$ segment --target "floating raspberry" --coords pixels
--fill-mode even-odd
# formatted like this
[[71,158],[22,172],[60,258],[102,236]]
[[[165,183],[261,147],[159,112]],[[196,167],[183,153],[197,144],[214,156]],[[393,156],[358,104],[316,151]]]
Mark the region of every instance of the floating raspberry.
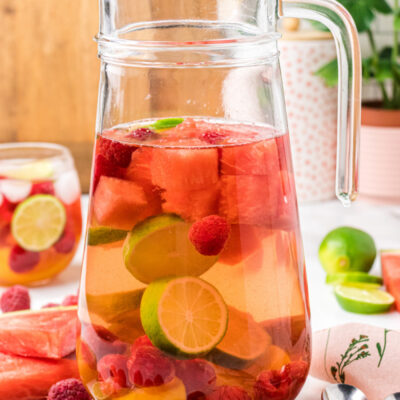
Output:
[[43,194],[47,194],[54,195],[54,186],[52,182],[50,181],[43,181],[45,182],[34,183],[31,190],[30,195]]
[[28,251],[17,245],[16,245],[11,248],[9,259],[9,265],[12,271],[16,273],[25,273],[30,271],[39,263],[40,259],[40,254],[37,252]]
[[291,385],[292,380],[283,367],[281,371],[274,370],[270,370],[261,372],[256,381],[254,385],[254,399],[257,400],[285,400],[289,398]]
[[175,377],[175,370],[174,365],[171,360],[164,356],[157,348],[149,346],[138,347],[135,354],[128,360],[129,377],[132,384],[139,386],[147,387],[152,386],[159,386],[169,382]]
[[6,197],[0,194],[0,220],[2,224],[7,224],[11,223],[13,213],[16,207],[16,203],[11,203]]
[[22,310],[26,310],[30,309],[30,296],[28,290],[24,286],[16,285],[6,290],[1,296],[0,301],[0,307],[2,312],[9,312]]
[[63,234],[57,242],[53,246],[55,250],[59,253],[65,254],[69,253],[73,250],[75,243],[75,237],[74,233],[68,230],[65,230]]
[[213,255],[217,255],[222,251],[230,233],[230,226],[225,219],[217,215],[210,215],[194,223],[191,227],[189,233],[189,238],[192,243],[200,254],[209,256]]
[[148,128],[139,128],[137,129],[132,131],[127,134],[127,137],[142,141],[146,140],[147,139],[153,135],[155,135],[155,132]]
[[86,390],[83,384],[80,380],[74,378],[70,378],[58,382],[51,387],[48,394],[47,400],[93,400],[89,394]]
[[152,342],[150,340],[147,335],[145,335],[138,337],[133,343],[131,349],[131,354],[134,356],[138,348],[145,346],[153,346]]
[[210,144],[217,144],[224,140],[225,139],[225,135],[222,134],[215,131],[208,130],[202,134],[200,138],[204,141]]
[[94,192],[101,177],[104,176],[120,178],[122,177],[122,173],[120,168],[116,166],[101,154],[98,154],[95,159],[93,179],[93,192]]
[[42,306],[41,308],[43,309],[48,308],[58,307],[61,305],[57,303],[49,302],[51,303],[48,303]]
[[63,300],[61,304],[63,306],[70,306],[77,305],[78,303],[78,296],[76,295],[67,295]]
[[251,398],[244,389],[241,388],[236,386],[220,386],[212,393],[206,397],[206,400],[251,400]]
[[122,389],[130,386],[128,376],[127,363],[128,357],[122,355],[116,354],[110,354],[105,356],[98,362],[97,367],[99,378],[103,383],[101,386],[102,392],[110,396],[117,393]]
[[135,150],[135,147],[127,144],[125,144],[102,137],[98,138],[98,144],[99,152],[107,159],[116,166],[120,167],[125,168],[130,164],[132,152]]
[[291,381],[291,396],[293,397],[299,392],[307,377],[309,366],[307,362],[301,360],[297,361],[294,361],[284,366],[282,373],[290,377]]
[[200,359],[195,359],[191,360],[178,360],[175,364],[176,376],[184,383],[188,400],[192,400],[202,398],[213,391],[216,381],[216,374],[212,365],[207,361]]

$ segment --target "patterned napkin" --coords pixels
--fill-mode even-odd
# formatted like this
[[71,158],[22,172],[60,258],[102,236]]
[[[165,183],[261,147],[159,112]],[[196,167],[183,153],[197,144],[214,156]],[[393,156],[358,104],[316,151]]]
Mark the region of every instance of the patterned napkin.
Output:
[[310,374],[316,378],[334,383],[344,383],[354,385],[363,391],[369,400],[382,400],[387,396],[395,392],[400,392],[400,332],[368,325],[351,323],[334,327],[330,329],[315,332],[313,336],[313,354]]

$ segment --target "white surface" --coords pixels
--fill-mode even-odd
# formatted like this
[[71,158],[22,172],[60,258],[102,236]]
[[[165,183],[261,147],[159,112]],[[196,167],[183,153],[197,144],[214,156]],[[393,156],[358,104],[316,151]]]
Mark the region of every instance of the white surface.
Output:
[[[400,207],[376,206],[359,201],[347,209],[343,208],[338,200],[333,201],[300,205],[300,216],[307,267],[313,330],[321,329],[348,322],[358,322],[383,326],[393,329],[400,329],[400,314],[394,311],[388,314],[372,316],[366,316],[349,313],[342,310],[337,304],[330,287],[324,284],[325,274],[319,263],[317,254],[319,244],[323,237],[329,230],[342,225],[350,225],[367,231],[374,237],[378,249],[400,248]],[[63,272],[50,284],[44,287],[31,289],[32,308],[38,308],[48,302],[60,302],[66,295],[76,293],[80,274],[80,265],[82,254],[82,242],[80,248],[71,266]],[[299,397],[300,400],[313,400],[320,398],[320,394],[326,383],[314,379],[310,377]],[[371,272],[380,275],[380,265],[378,257]],[[87,208],[87,197],[83,197],[82,207],[85,215]]]

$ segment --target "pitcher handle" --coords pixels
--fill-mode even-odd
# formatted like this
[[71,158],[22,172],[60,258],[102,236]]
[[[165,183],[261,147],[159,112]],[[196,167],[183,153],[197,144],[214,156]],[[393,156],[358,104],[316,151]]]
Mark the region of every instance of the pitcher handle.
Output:
[[333,35],[337,49],[339,78],[338,83],[338,111],[336,185],[336,194],[344,206],[349,206],[356,197],[358,189],[358,167],[359,137],[361,106],[361,56],[357,30],[351,15],[341,4],[333,0],[281,0],[279,11],[280,17],[304,18],[320,22],[327,26]]

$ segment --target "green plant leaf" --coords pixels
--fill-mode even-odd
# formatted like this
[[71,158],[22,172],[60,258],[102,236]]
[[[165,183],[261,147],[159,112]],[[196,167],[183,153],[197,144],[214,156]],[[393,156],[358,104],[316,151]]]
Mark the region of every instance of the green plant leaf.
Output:
[[317,31],[329,32],[329,29],[323,24],[319,22],[315,21],[310,21],[310,22],[314,29],[319,30]]
[[321,68],[314,73],[315,75],[320,77],[324,80],[325,84],[329,87],[333,87],[337,85],[338,81],[338,68],[337,59],[335,59],[330,62],[321,67]]
[[185,120],[182,118],[165,118],[167,119],[162,119],[158,120],[149,126],[152,128],[156,130],[160,130],[169,129],[174,127],[182,123]]
[[378,65],[375,74],[375,79],[379,82],[383,82],[389,79],[392,79],[393,77],[391,60],[385,59],[379,59]]
[[393,12],[392,8],[391,7],[387,2],[386,0],[370,0],[371,2],[371,6],[377,11],[383,14],[389,14]]

